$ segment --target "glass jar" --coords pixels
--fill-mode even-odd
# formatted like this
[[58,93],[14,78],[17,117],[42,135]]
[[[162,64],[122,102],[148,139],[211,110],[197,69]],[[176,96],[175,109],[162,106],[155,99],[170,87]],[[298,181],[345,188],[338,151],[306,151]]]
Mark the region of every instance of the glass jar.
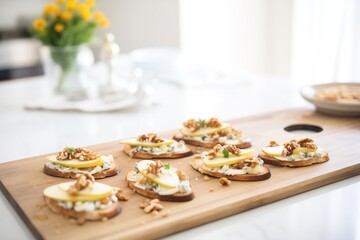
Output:
[[88,69],[94,64],[94,56],[89,46],[85,45],[79,46],[56,47],[48,46],[43,47],[42,56],[45,76],[48,81],[51,90],[53,94],[66,96],[70,99],[82,99],[87,97],[87,90],[89,83]]

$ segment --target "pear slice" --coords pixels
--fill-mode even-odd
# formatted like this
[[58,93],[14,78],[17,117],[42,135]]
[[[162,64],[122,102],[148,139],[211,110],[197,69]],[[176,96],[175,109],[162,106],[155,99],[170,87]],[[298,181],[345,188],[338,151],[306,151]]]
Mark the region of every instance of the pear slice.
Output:
[[[253,156],[254,152],[254,149],[242,149],[241,152],[240,156],[245,156],[250,157],[248,156]],[[239,155],[235,155],[231,153],[229,153],[229,158],[239,157]],[[217,155],[215,159],[218,158],[225,158],[223,154],[218,154],[220,155]]]
[[268,147],[262,148],[262,150],[266,155],[274,157],[280,157],[282,156],[282,152],[284,148],[283,146],[277,146],[275,147]]
[[137,167],[140,173],[146,177],[146,178],[155,183],[167,188],[176,188],[179,184],[180,181],[178,175],[173,171],[168,171],[167,174],[158,176],[154,174],[150,173],[146,173],[145,171],[148,167],[151,164],[155,164],[155,161],[149,160],[142,160],[144,161],[140,161],[137,165]]
[[215,128],[205,127],[207,128],[201,128],[194,132],[193,132],[189,129],[184,127],[180,129],[180,131],[183,135],[188,136],[194,137],[197,136],[201,136],[207,134],[212,134],[226,129],[231,128],[231,125],[227,124],[228,123],[223,123],[221,127]]
[[206,158],[203,161],[203,162],[205,166],[210,168],[221,167],[225,165],[230,165],[235,164],[249,158],[248,156],[238,156],[240,157],[224,158],[217,158],[209,160],[210,159]]
[[310,152],[315,152],[316,150],[317,149],[305,148],[302,147],[294,149],[293,153],[296,154],[297,154],[301,152],[307,152],[305,153]]
[[[73,202],[80,201],[96,201],[104,198],[111,195],[113,191],[109,191],[109,187],[111,190],[111,187],[104,184],[100,184],[106,186],[96,186],[96,185],[101,183],[95,183],[93,192],[94,191],[91,195],[89,192],[84,195],[79,194],[77,195],[71,195],[62,189],[66,187],[64,186],[60,187],[60,185],[54,185],[47,188],[42,192],[45,196],[55,200],[62,201],[69,201]],[[71,183],[66,183],[68,184],[72,184],[75,182],[69,182]]]
[[133,139],[128,139],[120,141],[121,144],[124,144],[132,146],[152,147],[158,147],[164,145],[168,146],[174,143],[174,140],[168,139],[162,139],[165,141],[157,143],[147,142],[141,142],[136,140],[136,138],[131,138]]
[[225,165],[230,165],[235,164],[249,158],[250,157],[252,157],[254,152],[254,149],[244,149],[246,150],[241,150],[241,155],[239,156],[231,154],[229,158],[226,158],[222,156],[217,156],[216,158],[212,159],[208,159],[207,157],[203,159],[203,162],[206,167],[212,168],[217,167],[221,167]]
[[56,164],[58,164],[66,167],[75,168],[87,168],[92,167],[101,166],[104,164],[104,160],[102,158],[98,158],[94,160],[84,160],[82,161],[77,159],[65,160],[58,160],[56,157],[56,155],[53,155],[46,158],[46,159]]
[[[112,194],[112,187],[111,187],[108,185],[96,182],[93,186],[93,189],[86,188],[78,192],[77,195],[86,196],[98,196],[103,198],[108,196]],[[69,188],[71,185],[75,184],[75,181],[71,181],[73,182],[69,182],[61,183],[58,185],[60,189],[66,192]]]

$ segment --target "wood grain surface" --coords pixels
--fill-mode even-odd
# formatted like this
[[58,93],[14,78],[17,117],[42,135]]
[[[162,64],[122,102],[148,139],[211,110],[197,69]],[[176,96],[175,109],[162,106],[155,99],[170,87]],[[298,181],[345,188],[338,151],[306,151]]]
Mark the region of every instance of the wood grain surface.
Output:
[[[263,205],[331,183],[337,181],[360,174],[360,118],[339,118],[321,115],[307,109],[291,109],[228,121],[236,128],[247,134],[253,141],[253,146],[257,152],[271,140],[282,142],[295,138],[310,137],[314,139],[316,143],[328,151],[330,156],[330,161],[324,163],[302,168],[285,168],[268,165],[273,176],[266,181],[248,182],[233,182],[227,187],[221,187],[217,179],[212,178],[208,181],[204,181],[202,175],[190,167],[189,162],[192,157],[164,161],[180,169],[184,170],[189,176],[196,198],[190,202],[180,203],[161,202],[169,214],[166,218],[159,215],[146,214],[138,206],[145,198],[134,193],[126,186],[124,181],[127,171],[133,168],[136,159],[131,159],[122,152],[122,146],[116,141],[88,147],[102,154],[113,154],[117,163],[121,170],[119,175],[97,181],[124,189],[130,199],[126,202],[121,202],[123,209],[121,214],[114,218],[104,222],[88,222],[81,227],[50,211],[45,205],[42,193],[43,189],[51,185],[70,180],[45,175],[42,171],[46,155],[0,164],[0,172],[1,188],[7,198],[29,228],[37,238],[52,239],[119,239],[156,238],[164,236]],[[323,131],[319,133],[290,133],[283,130],[286,126],[297,123],[313,124],[323,127]],[[171,137],[176,131],[170,131],[160,134],[165,137]],[[194,152],[201,149],[193,148]]]

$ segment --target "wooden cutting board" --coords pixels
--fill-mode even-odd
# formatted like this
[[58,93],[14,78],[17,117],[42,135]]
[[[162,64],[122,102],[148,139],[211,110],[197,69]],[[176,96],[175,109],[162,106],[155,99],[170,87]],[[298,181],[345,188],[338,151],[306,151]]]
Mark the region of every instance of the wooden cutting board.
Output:
[[[360,118],[338,118],[318,114],[309,110],[299,109],[291,109],[250,117],[233,120],[229,122],[252,138],[254,147],[257,152],[272,139],[282,142],[295,138],[310,137],[317,143],[329,152],[330,161],[321,164],[300,168],[288,168],[269,166],[272,176],[269,180],[254,182],[233,182],[227,187],[220,187],[217,179],[212,178],[208,181],[204,180],[202,175],[191,168],[188,163],[192,157],[170,160],[172,165],[185,171],[189,177],[196,196],[194,200],[184,203],[162,203],[169,215],[165,217],[158,215],[146,214],[138,205],[145,199],[126,187],[124,179],[127,171],[133,168],[134,164],[137,160],[131,159],[122,153],[122,148],[117,141],[88,147],[103,154],[113,154],[121,171],[119,175],[98,181],[123,188],[130,199],[126,202],[121,202],[123,209],[122,213],[116,217],[104,222],[88,222],[81,227],[62,217],[51,212],[44,204],[42,190],[48,186],[69,180],[48,176],[42,173],[42,168],[45,162],[45,157],[49,154],[7,163],[0,165],[0,172],[1,188],[7,198],[32,232],[36,238],[55,239],[115,239],[156,238],[164,236],[263,205],[334,182],[360,174]],[[303,133],[287,132],[282,129],[289,125],[298,123],[313,124],[323,127],[323,131],[319,133]],[[160,135],[170,138],[175,131],[169,131]]]

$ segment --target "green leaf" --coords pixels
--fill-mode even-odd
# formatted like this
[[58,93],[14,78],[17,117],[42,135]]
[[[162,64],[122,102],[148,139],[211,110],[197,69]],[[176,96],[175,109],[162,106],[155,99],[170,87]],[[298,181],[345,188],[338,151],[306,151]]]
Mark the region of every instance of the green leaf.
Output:
[[225,158],[229,158],[230,155],[228,150],[225,148],[223,148],[223,151],[222,151]]
[[66,150],[68,153],[73,153],[74,152],[74,148],[72,147],[67,147]]
[[169,170],[171,166],[170,165],[169,163],[166,163],[164,167],[166,170]]

